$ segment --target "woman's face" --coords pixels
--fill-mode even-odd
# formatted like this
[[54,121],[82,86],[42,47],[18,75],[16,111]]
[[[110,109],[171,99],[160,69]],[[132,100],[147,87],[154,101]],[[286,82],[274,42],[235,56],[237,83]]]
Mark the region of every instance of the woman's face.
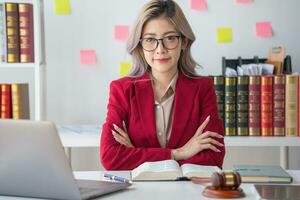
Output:
[[179,57],[180,57],[181,49],[185,48],[185,45],[180,35],[175,29],[172,23],[163,16],[155,18],[150,20],[145,24],[143,29],[142,36],[141,44],[143,48],[143,52],[146,60],[150,67],[151,67],[152,73],[169,74],[169,73],[173,74],[177,69]]

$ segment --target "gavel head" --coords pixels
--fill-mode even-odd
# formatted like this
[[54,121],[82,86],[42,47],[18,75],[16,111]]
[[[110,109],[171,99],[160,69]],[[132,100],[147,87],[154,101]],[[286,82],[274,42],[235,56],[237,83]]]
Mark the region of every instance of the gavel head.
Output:
[[217,189],[228,189],[232,190],[236,189],[240,186],[241,182],[241,177],[239,173],[237,172],[214,172],[211,177],[212,186],[213,186]]

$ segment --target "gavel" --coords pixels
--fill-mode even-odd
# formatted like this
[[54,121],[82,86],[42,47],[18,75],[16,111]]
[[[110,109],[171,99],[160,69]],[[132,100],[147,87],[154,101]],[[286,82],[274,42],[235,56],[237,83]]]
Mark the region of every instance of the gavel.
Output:
[[193,183],[200,183],[207,182],[211,182],[212,186],[216,189],[229,190],[234,190],[238,188],[240,186],[241,182],[241,177],[239,173],[234,171],[229,171],[231,172],[214,172],[211,177],[210,179],[197,178],[193,178],[191,179]]

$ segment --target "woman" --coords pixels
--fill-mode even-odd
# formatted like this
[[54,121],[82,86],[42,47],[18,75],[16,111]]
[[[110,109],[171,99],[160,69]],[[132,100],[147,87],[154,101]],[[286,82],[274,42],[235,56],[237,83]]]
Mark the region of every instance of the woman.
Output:
[[133,58],[133,66],[129,76],[113,81],[110,86],[110,93],[107,116],[102,130],[100,150],[100,156],[102,164],[107,170],[130,170],[145,162],[172,159],[177,160],[179,164],[190,163],[205,165],[214,165],[221,168],[225,152],[223,137],[224,132],[222,122],[218,116],[215,92],[210,78],[198,76],[195,70],[196,63],[191,56],[190,49],[195,38],[190,26],[179,6],[173,0],[153,0],[145,5],[132,31],[128,41],[127,49]]

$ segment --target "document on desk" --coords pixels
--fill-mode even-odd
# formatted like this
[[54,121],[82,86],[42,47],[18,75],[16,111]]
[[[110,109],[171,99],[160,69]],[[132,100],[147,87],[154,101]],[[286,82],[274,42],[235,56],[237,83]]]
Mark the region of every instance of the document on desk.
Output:
[[99,125],[57,125],[57,128],[59,132],[73,133],[82,134],[99,134],[101,131],[101,126]]

